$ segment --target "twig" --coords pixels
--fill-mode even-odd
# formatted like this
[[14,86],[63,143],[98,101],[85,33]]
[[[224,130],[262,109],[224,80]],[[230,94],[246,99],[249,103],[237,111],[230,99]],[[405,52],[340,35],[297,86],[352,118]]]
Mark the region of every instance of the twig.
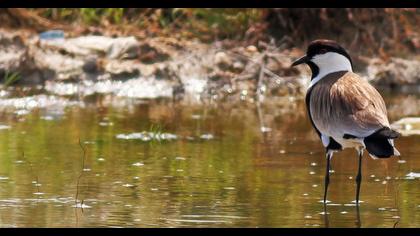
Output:
[[[253,63],[257,65],[260,65],[260,61],[262,57],[264,57],[271,54],[268,53],[265,53],[261,56],[260,56],[256,59],[249,57],[246,56],[238,53],[232,52],[228,52],[230,53],[244,58]],[[264,74],[265,73],[267,73],[276,78],[279,79],[283,80],[283,78],[265,67],[263,69]],[[242,74],[243,74],[243,72],[237,76],[238,77]]]
[[258,116],[260,131],[263,134],[264,140],[266,136],[264,130],[265,127],[264,122],[263,111],[262,113],[261,103],[258,99],[255,104],[256,104],[256,107]]
[[[37,192],[40,193],[39,182],[39,180],[38,175],[35,175],[36,182],[35,186],[37,187]],[[28,160],[27,161],[28,163],[30,168],[31,174],[34,175],[34,172],[32,167],[32,163]],[[25,154],[23,150],[22,153],[22,159],[25,159]]]
[[262,92],[261,87],[262,89],[262,85],[264,74],[265,62],[266,58],[266,54],[264,52],[263,55],[261,58],[260,67],[260,71],[257,83],[257,89],[256,93],[257,97],[257,101],[260,102],[261,100]]
[[[395,207],[398,211],[399,213],[398,200],[398,195],[399,183],[400,182],[396,181],[396,187],[394,189],[394,203]],[[396,227],[400,221],[399,219],[394,223],[393,228],[397,228]],[[399,160],[401,160],[401,156],[398,156]],[[400,169],[399,167],[398,170]]]
[[28,24],[33,27],[39,30],[42,30],[54,28],[59,28],[67,30],[72,30],[72,28],[73,27],[62,24],[54,22],[51,21],[45,18],[38,15],[34,12],[32,12],[29,10],[22,8],[8,8],[7,10],[9,14],[10,15],[15,18],[19,20],[20,23]]
[[[86,149],[85,148],[82,144],[80,138],[79,139],[79,145],[83,151],[82,165],[82,169],[77,181],[76,191],[75,200],[75,207],[77,208],[78,197],[79,193],[79,186],[80,180],[83,174],[85,166]],[[83,201],[82,202],[83,204]]]

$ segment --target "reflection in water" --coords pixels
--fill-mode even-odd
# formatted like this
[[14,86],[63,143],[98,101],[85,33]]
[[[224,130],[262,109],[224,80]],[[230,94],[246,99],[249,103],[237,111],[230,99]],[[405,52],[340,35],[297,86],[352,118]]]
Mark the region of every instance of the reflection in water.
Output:
[[329,228],[330,227],[329,224],[329,220],[328,216],[329,214],[327,208],[327,204],[328,203],[324,202],[324,213],[323,211],[324,215],[323,213],[324,217],[324,220],[325,228]]
[[356,205],[356,226],[357,228],[361,228],[361,223],[360,214],[359,205]]
[[[406,136],[397,141],[404,163],[397,159],[377,160],[363,157],[364,179],[361,190],[362,209],[350,203],[354,198],[355,187],[354,174],[357,170],[357,160],[352,149],[335,154],[331,164],[331,180],[328,195],[330,201],[321,214],[326,160],[323,149],[307,118],[303,100],[267,99],[257,107],[252,103],[227,103],[206,102],[201,105],[161,100],[145,101],[134,99],[121,99],[106,95],[87,97],[85,104],[73,103],[65,108],[42,107],[19,113],[5,109],[0,114],[0,124],[10,128],[0,130],[0,226],[55,227],[71,226],[84,227],[297,227],[362,227],[380,227],[393,227],[397,219],[399,228],[417,226],[416,217],[420,212],[418,178],[406,174],[420,172],[419,147],[420,136]],[[387,98],[391,120],[395,120],[407,115],[420,115],[414,108],[402,111],[398,104],[405,98],[395,95],[395,99]],[[86,150],[86,156],[83,163],[83,151],[78,143],[79,137]],[[81,172],[77,201],[75,205],[78,178]],[[398,200],[395,188],[398,184]]]

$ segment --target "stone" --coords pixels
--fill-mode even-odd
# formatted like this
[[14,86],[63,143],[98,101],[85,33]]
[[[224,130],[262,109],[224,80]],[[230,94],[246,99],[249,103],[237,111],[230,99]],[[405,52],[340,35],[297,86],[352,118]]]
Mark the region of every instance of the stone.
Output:
[[139,44],[137,40],[133,37],[126,37],[124,38],[118,38],[113,40],[109,49],[108,50],[108,58],[113,59],[133,59],[138,57],[139,55]]
[[420,117],[405,117],[393,123],[392,123],[391,127],[399,132],[404,136],[415,135],[420,135]]
[[370,81],[374,84],[381,85],[393,86],[398,85],[405,85],[420,84],[420,60],[411,60],[400,58],[391,57],[389,61],[385,61],[380,59],[371,59],[366,69],[367,76]]
[[214,57],[214,64],[215,64],[222,68],[227,68],[231,66],[232,65],[232,61],[230,57],[224,52],[217,52]]
[[255,47],[257,46],[252,45],[248,45],[250,46],[246,47],[246,50],[249,52],[254,53],[258,51],[259,50]]

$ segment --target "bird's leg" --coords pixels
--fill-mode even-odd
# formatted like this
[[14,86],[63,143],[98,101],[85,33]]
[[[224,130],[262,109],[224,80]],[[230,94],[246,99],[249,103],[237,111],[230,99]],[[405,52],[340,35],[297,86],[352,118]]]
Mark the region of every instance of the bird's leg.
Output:
[[325,180],[324,193],[324,204],[326,204],[327,192],[330,179],[329,178],[330,164],[330,160],[332,156],[332,151],[327,151],[326,156],[327,161],[326,170]]
[[363,148],[357,149],[359,157],[358,168],[358,173],[356,177],[357,188],[356,193],[356,203],[358,206],[359,202],[359,198],[360,188],[362,178],[361,171],[361,167],[363,152]]

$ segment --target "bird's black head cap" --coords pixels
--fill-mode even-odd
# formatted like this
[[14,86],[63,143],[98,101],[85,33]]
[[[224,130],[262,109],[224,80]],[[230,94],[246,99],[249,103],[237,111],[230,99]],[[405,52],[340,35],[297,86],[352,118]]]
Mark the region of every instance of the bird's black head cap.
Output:
[[336,42],[332,40],[323,39],[319,39],[311,42],[308,46],[306,55],[305,55],[294,62],[293,62],[292,66],[295,66],[300,64],[305,63],[311,68],[312,74],[312,78],[313,78],[319,73],[319,69],[317,65],[313,62],[312,63],[311,59],[318,55],[324,54],[330,52],[338,53],[338,54],[342,55],[347,58],[350,62],[351,66],[352,65],[352,61],[350,56],[344,48],[342,47]]

